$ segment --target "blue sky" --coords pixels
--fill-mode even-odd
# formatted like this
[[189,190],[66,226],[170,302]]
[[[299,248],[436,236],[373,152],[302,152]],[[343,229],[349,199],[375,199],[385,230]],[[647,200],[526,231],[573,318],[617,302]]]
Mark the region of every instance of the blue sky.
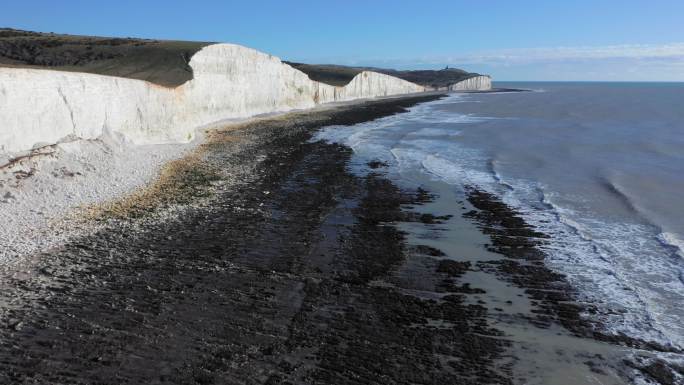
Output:
[[489,74],[500,80],[665,80],[684,81],[684,0],[562,1],[491,0],[471,1],[446,0],[286,1],[178,1],[130,0],[104,1],[41,1],[6,1],[0,12],[0,26],[63,33],[229,42],[245,45],[294,61],[380,66],[407,69],[452,66]]

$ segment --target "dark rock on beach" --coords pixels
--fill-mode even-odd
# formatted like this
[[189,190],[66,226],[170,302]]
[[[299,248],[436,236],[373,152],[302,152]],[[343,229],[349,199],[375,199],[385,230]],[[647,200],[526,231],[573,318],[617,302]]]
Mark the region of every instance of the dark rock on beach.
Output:
[[100,218],[105,227],[93,235],[71,240],[65,246],[36,257],[34,268],[3,283],[3,297],[12,299],[8,318],[11,322],[0,325],[0,383],[119,384],[224,384],[228,383],[307,384],[399,383],[404,384],[510,384],[507,367],[499,362],[508,342],[487,324],[485,307],[465,303],[458,292],[429,299],[411,293],[411,284],[393,285],[400,272],[439,293],[437,276],[455,280],[470,266],[459,263],[421,261],[425,258],[445,258],[437,248],[409,248],[393,221],[435,222],[441,218],[424,219],[419,212],[407,212],[406,207],[418,207],[431,198],[425,190],[404,191],[377,173],[361,178],[348,173],[349,148],[308,140],[320,126],[352,124],[404,111],[407,107],[435,96],[376,101],[365,104],[259,120],[236,129],[213,134],[198,157],[195,172],[185,172],[174,182],[173,199],[156,199],[152,205],[127,206],[135,215]]

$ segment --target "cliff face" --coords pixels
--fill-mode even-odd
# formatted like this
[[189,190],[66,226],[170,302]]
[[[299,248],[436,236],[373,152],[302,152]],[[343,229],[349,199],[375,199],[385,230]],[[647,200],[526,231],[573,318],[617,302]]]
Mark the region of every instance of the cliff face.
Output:
[[412,93],[426,91],[424,87],[390,76],[368,71],[361,72],[345,87],[337,87],[313,81],[305,74],[283,63],[276,57],[237,45],[227,44],[215,44],[203,48],[193,56],[190,62],[194,75],[193,79],[175,88],[167,88],[144,81],[90,74],[43,70],[8,68],[0,68],[0,152],[13,153],[28,150],[37,145],[50,144],[67,139],[94,139],[106,132],[116,133],[137,144],[190,141],[196,128],[228,119],[245,118],[259,114],[309,108],[322,103]]
[[449,91],[482,91],[491,90],[492,86],[491,81],[491,77],[487,76],[477,76],[453,84],[448,87]]
[[135,141],[140,137],[158,141],[173,141],[187,138],[188,133],[177,127],[172,127],[171,123],[176,119],[176,105],[173,98],[177,92],[142,81],[96,75],[45,70],[15,69],[2,68],[0,74],[0,150],[7,152],[16,152],[30,149],[35,145],[52,144],[64,139],[95,139],[107,131],[118,132]]
[[363,71],[352,79],[350,83],[343,87],[335,87],[340,90],[338,93],[338,100],[350,100],[362,98],[413,93],[419,91],[427,91],[425,87],[391,76],[369,71]]

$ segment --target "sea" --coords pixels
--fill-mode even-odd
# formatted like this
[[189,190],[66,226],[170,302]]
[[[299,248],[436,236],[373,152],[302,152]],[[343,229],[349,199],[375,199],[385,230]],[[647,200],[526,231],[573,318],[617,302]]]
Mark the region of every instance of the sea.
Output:
[[412,107],[408,112],[348,127],[327,127],[315,138],[347,145],[353,149],[357,173],[371,159],[388,163],[388,176],[401,185],[421,184],[421,178],[439,181],[460,189],[470,186],[490,192],[520,212],[526,221],[552,237],[545,245],[548,267],[565,275],[578,292],[579,300],[595,304],[600,311],[590,315],[603,323],[609,333],[619,333],[668,346],[684,348],[684,83],[519,82],[496,83],[494,87],[522,89],[526,92],[461,93]]

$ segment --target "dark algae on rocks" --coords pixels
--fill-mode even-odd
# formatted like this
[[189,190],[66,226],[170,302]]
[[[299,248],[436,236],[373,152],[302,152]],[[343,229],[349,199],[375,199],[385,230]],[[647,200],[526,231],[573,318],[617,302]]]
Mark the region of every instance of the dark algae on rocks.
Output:
[[[176,178],[173,189],[159,189],[157,193],[188,194],[182,199],[159,199],[150,204],[124,205],[133,215],[102,213],[103,229],[36,257],[33,264],[3,282],[3,300],[6,304],[0,327],[0,384],[231,384],[356,384],[363,383],[444,384],[509,384],[501,358],[507,343],[485,320],[487,308],[465,302],[463,295],[437,288],[442,279],[456,279],[469,265],[440,262],[441,253],[428,247],[407,247],[404,234],[392,222],[436,223],[440,218],[423,219],[418,209],[429,197],[425,191],[404,191],[377,172],[361,178],[349,173],[350,148],[310,140],[312,133],[324,125],[348,125],[402,112],[408,107],[437,96],[424,96],[371,102],[365,104],[257,120],[234,129],[216,132],[193,158],[194,166],[212,171],[198,188],[184,188],[182,183],[196,183],[195,177]],[[430,295],[416,295],[410,284],[396,285],[389,283],[408,275]],[[408,263],[416,256],[423,265]]]
[[[577,337],[590,339],[615,345],[641,349],[646,352],[677,353],[682,352],[674,348],[620,334],[610,334],[605,332],[605,327],[599,322],[583,315],[598,311],[593,305],[577,301],[577,291],[567,282],[566,277],[549,269],[544,263],[545,255],[541,247],[549,237],[526,223],[518,212],[504,203],[496,196],[471,186],[466,186],[467,200],[477,209],[464,213],[465,217],[473,219],[479,227],[490,239],[489,250],[504,256],[499,260],[479,262],[478,267],[486,271],[492,271],[521,288],[536,302],[535,316],[528,321],[540,328],[549,328],[553,322],[559,324]],[[622,359],[622,372],[630,368],[635,369],[648,379],[658,384],[681,384],[684,377],[684,368],[672,362],[667,362],[650,354],[641,356],[637,355]],[[586,361],[592,370],[601,373],[593,361]],[[623,374],[629,378],[633,375]]]

